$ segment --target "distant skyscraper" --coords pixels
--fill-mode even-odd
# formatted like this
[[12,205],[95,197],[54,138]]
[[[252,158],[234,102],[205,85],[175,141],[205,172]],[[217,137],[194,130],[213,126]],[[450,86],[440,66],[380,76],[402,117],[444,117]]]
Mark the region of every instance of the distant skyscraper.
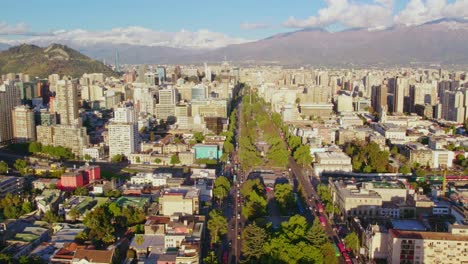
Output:
[[467,94],[466,90],[460,90],[458,91],[445,91],[442,98],[442,118],[449,121],[454,121],[460,123],[464,123],[466,116],[466,111],[465,100],[468,98],[464,98]]
[[12,112],[13,127],[13,131],[14,137],[16,142],[25,142],[37,139],[36,138],[36,132],[34,116],[34,112],[27,106],[16,106]]
[[159,83],[160,85],[166,82],[166,68],[162,66],[158,66],[157,69]]
[[61,80],[56,82],[56,95],[54,101],[54,109],[57,113],[61,125],[74,125],[78,123],[77,120],[79,117],[79,110],[77,90],[77,86],[78,84],[76,80]]
[[162,119],[167,120],[168,117],[174,117],[175,115],[176,92],[176,90],[172,88],[167,88],[169,89],[163,89],[159,90],[159,103],[155,106],[156,110],[156,116],[158,119]]
[[387,108],[387,100],[388,88],[386,83],[380,84],[382,85],[372,87],[372,96],[371,100],[372,106],[375,112],[381,112],[384,106],[386,110]]
[[397,78],[395,84],[394,90],[393,105],[393,112],[398,113],[403,113],[404,111],[404,107],[405,89],[409,88],[408,84],[408,80],[406,78],[398,77]]
[[9,141],[13,139],[13,130],[12,111],[14,107],[20,105],[20,92],[15,86],[13,80],[7,83],[0,84],[0,142],[5,142]]
[[204,67],[205,71],[204,69],[205,75],[205,79],[210,82],[212,81],[212,74],[211,70],[207,65],[207,63],[204,63]]

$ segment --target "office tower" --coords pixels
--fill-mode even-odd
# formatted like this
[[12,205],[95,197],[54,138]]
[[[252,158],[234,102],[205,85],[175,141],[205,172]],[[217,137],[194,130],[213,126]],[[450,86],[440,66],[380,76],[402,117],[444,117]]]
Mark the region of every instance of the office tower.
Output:
[[145,65],[140,65],[139,67],[138,65],[138,70],[137,77],[136,81],[140,83],[144,83],[145,75],[145,74],[147,70],[147,66]]
[[[87,147],[90,142],[89,137],[87,134],[86,127],[78,126],[55,125],[57,126],[52,126],[53,138],[53,146],[61,146],[69,149],[76,155],[81,157],[83,153],[83,148]],[[38,142],[39,140],[39,134],[38,136]]]
[[212,81],[212,74],[211,70],[207,65],[207,63],[204,63],[204,65],[205,71],[204,69],[205,75],[205,79],[210,82]]
[[414,85],[410,86],[410,106],[411,112],[415,112],[415,106],[419,104],[419,105],[423,105],[428,104],[433,105],[437,104],[437,83],[438,82],[434,81],[430,83],[415,83]]
[[163,89],[159,90],[159,103],[155,106],[156,110],[156,118],[158,119],[162,119],[167,120],[168,117],[174,117],[175,115],[176,90],[172,88],[167,88],[169,89]]
[[462,91],[445,91],[442,98],[442,118],[449,121],[454,121],[462,124],[465,120],[466,111],[465,100],[466,91]]
[[37,126],[41,125],[42,126],[48,126],[55,125],[57,124],[56,115],[55,113],[50,111],[46,109],[40,109],[40,110],[35,112],[35,125]]
[[4,143],[9,141],[13,139],[13,130],[12,111],[14,107],[20,105],[20,93],[18,89],[14,85],[14,81],[9,82],[0,84],[0,143]]
[[372,106],[375,112],[379,112],[380,113],[383,108],[387,109],[387,100],[388,88],[386,83],[380,84],[382,85],[372,87],[372,95],[371,100]]
[[[153,72],[146,72],[145,75],[144,82],[145,84],[153,86],[156,85],[156,81],[157,77],[155,73]],[[162,84],[163,83],[159,82],[159,77],[158,79],[158,84]]]
[[172,81],[175,82],[173,81],[177,80],[182,77],[182,73],[181,68],[179,65],[177,65],[174,70],[174,76]]
[[157,69],[158,78],[159,82],[160,85],[166,82],[166,68],[162,66],[158,66]]
[[405,90],[409,88],[408,81],[406,78],[401,77],[397,77],[396,80],[394,89],[393,104],[393,112],[396,113],[403,113],[404,111],[404,106]]
[[54,110],[57,112],[60,125],[73,125],[78,124],[77,120],[79,117],[78,109],[79,110],[77,90],[77,86],[78,84],[76,80],[71,81],[69,80],[61,80],[56,82],[56,95],[54,101]]
[[306,94],[304,100],[305,98],[305,102],[315,104],[323,103],[327,103],[330,102],[331,97],[330,93],[330,89],[329,87],[313,86],[314,87],[307,88]]
[[349,112],[353,112],[354,108],[353,107],[353,98],[350,96],[342,94],[337,97],[337,112],[340,113]]
[[320,86],[327,86],[329,85],[329,81],[328,72],[319,72],[316,77],[316,84]]
[[13,132],[14,138],[16,142],[21,142],[34,141],[36,138],[35,124],[34,117],[34,111],[27,106],[23,105],[24,106],[16,106],[12,112],[13,128]]
[[140,113],[147,114],[154,114],[154,110],[155,98],[154,100],[155,91],[149,87],[143,84],[139,84],[135,83],[134,86],[133,95],[134,109],[137,113],[138,116]]
[[109,145],[109,157],[111,158],[118,154],[122,154],[128,157],[132,153],[138,152],[140,148],[139,143],[138,126],[135,117],[134,109],[127,107],[120,107],[114,111],[114,118],[111,122],[108,127]]
[[207,91],[206,87],[202,84],[199,84],[192,87],[191,96],[191,100],[203,100],[207,98]]

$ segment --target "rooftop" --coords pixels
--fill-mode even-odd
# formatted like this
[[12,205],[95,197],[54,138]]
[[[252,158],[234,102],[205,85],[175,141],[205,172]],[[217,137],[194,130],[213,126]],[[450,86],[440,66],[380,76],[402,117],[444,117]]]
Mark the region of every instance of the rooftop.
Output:
[[394,229],[397,230],[419,231],[423,231],[427,230],[425,228],[419,221],[415,220],[392,220],[392,224]]
[[429,232],[407,231],[391,229],[390,229],[389,234],[394,238],[420,239],[431,240],[436,240],[457,241],[461,241],[468,242],[468,236],[464,235],[455,235],[450,233],[436,232]]

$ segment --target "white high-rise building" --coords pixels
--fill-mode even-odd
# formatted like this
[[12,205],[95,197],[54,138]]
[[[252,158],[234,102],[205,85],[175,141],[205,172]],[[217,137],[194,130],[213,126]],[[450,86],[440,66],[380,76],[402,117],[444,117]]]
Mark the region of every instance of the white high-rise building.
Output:
[[140,150],[138,128],[133,108],[118,108],[114,113],[114,120],[110,123],[108,127],[109,145],[109,157],[111,158],[118,154],[122,154],[128,157],[132,153],[138,152]]

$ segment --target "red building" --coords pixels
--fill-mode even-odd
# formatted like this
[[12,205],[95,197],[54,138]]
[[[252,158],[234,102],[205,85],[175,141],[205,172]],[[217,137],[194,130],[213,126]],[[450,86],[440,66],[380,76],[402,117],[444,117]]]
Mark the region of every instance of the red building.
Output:
[[83,173],[80,171],[70,171],[72,172],[67,172],[63,174],[62,173],[61,179],[58,184],[58,187],[62,190],[67,191],[71,191],[78,187],[83,186],[85,186]]
[[82,166],[84,167],[80,167],[78,170],[83,172],[84,180],[85,184],[101,179],[100,174],[101,173],[100,168],[99,166]]

